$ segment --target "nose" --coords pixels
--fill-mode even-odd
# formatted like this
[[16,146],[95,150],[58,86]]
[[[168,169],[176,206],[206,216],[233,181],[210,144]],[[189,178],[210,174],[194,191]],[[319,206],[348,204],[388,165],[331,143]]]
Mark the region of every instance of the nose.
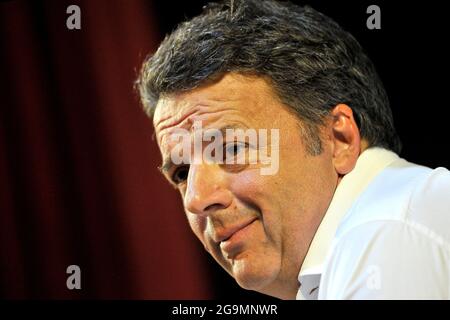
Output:
[[187,187],[184,199],[184,206],[187,211],[197,214],[206,214],[229,207],[232,201],[231,193],[227,188],[224,174],[217,164],[202,163],[193,165],[191,163],[187,180]]

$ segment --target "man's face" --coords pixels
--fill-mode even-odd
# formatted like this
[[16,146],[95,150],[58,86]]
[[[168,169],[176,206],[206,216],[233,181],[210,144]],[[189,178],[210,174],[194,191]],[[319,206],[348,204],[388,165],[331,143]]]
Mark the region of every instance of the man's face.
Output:
[[[268,83],[262,78],[246,76],[230,73],[214,83],[182,94],[166,96],[159,101],[155,111],[154,124],[158,143],[165,163],[163,172],[169,181],[177,187],[182,197],[186,214],[192,230],[215,260],[232,275],[242,287],[282,298],[293,298],[298,288],[297,276],[313,236],[331,200],[338,178],[333,166],[330,148],[325,133],[323,137],[323,152],[317,156],[312,156],[307,153],[301,133],[301,122],[287,107],[280,102]],[[217,129],[229,127],[247,129],[267,129],[270,136],[270,129],[279,129],[279,142],[276,148],[267,147],[274,152],[279,152],[279,170],[273,175],[261,175],[262,163],[226,164],[204,162],[176,165],[168,165],[175,143],[170,136],[179,128],[191,130],[194,121],[202,121],[203,130],[212,128]],[[239,152],[245,148],[245,141],[225,141],[224,153]],[[230,142],[240,144],[230,148]]]

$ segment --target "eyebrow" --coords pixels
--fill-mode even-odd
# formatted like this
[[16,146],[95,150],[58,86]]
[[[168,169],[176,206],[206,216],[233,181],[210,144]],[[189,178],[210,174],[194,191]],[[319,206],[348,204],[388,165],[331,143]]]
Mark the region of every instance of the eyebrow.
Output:
[[[245,130],[250,129],[246,126],[241,124],[230,124],[221,127],[216,130],[221,131],[222,137],[225,137],[227,128],[228,129],[240,129]],[[164,174],[167,174],[174,165],[170,157],[169,157],[162,161],[164,162],[157,168]],[[217,129],[215,128],[203,128],[203,130],[213,129]]]

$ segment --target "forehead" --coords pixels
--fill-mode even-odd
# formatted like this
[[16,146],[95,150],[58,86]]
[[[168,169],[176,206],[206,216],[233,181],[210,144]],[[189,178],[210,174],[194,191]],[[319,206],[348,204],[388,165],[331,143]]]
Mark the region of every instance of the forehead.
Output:
[[168,133],[174,128],[179,128],[190,129],[194,121],[198,120],[202,120],[203,124],[214,128],[218,122],[235,121],[245,121],[244,125],[249,127],[256,126],[260,126],[265,127],[265,122],[270,123],[272,116],[278,110],[273,110],[278,102],[277,98],[268,82],[261,77],[239,75],[234,73],[229,73],[214,83],[185,93],[169,95],[161,98],[157,104],[153,120],[154,125],[159,144],[161,137]]

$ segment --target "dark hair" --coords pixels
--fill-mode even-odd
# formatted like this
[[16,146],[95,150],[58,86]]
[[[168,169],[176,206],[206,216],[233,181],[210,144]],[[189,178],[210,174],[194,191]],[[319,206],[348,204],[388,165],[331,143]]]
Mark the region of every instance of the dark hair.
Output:
[[352,109],[362,137],[372,146],[384,147],[400,153],[401,143],[395,129],[387,95],[372,63],[356,40],[331,19],[308,6],[302,7],[286,2],[281,3],[270,0],[241,0],[228,3],[213,3],[206,6],[202,14],[186,22],[181,23],[174,32],[165,38],[154,55],[149,56],[144,63],[136,83],[145,110],[150,117],[153,113],[155,105],[161,95],[191,90],[227,72],[234,72],[262,76],[267,78],[282,102],[291,108],[300,118],[309,153],[320,154],[321,146],[317,129],[334,106],[340,103],[348,104]]

